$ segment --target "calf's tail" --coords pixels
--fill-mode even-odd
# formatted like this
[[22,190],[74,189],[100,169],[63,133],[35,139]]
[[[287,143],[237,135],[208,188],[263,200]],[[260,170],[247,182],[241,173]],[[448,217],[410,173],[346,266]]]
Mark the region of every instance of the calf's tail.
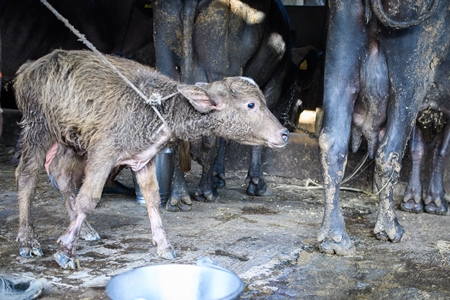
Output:
[[189,142],[185,141],[181,141],[179,145],[178,152],[179,150],[179,159],[180,169],[185,173],[189,172],[191,169],[191,163],[190,146]]

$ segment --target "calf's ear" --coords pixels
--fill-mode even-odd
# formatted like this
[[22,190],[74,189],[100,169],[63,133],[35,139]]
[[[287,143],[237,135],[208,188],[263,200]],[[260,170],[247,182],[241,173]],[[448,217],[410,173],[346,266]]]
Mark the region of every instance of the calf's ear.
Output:
[[191,104],[198,112],[205,113],[217,109],[217,106],[205,90],[199,86],[194,85],[178,84],[177,89]]

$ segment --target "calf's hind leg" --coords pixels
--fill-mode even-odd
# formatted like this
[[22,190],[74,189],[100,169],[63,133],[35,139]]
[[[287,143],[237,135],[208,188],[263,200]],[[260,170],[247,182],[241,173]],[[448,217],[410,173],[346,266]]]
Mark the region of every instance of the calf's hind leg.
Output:
[[17,238],[20,244],[19,248],[19,252],[22,257],[42,256],[43,254],[31,221],[31,213],[30,213],[32,202],[35,196],[37,178],[45,157],[45,148],[37,143],[29,142],[24,142],[22,155],[15,173],[16,179],[18,197],[19,213],[19,228]]
[[58,240],[59,247],[54,257],[57,262],[61,267],[75,269],[77,268],[76,259],[76,248],[82,225],[87,217],[95,208],[101,197],[103,186],[107,178],[112,167],[112,163],[107,163],[114,160],[108,160],[107,156],[103,153],[95,155],[95,153],[91,152],[88,159],[85,169],[85,179],[75,199],[75,213],[74,218],[65,232]]
[[[57,186],[61,194],[71,221],[74,221],[75,217],[75,209],[76,187],[75,174],[81,170],[84,172],[85,164],[83,157],[80,157],[70,149],[58,144],[58,150],[49,167],[50,172],[49,176],[53,176]],[[80,238],[86,240],[99,240],[100,236],[92,226],[85,220],[81,228],[80,234]]]

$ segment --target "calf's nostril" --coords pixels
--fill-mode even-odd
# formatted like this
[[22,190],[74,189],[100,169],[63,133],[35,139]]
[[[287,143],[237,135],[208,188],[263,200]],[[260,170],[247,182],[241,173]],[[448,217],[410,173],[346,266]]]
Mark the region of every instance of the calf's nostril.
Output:
[[282,133],[282,137],[283,141],[287,143],[289,139],[290,133],[287,129],[284,129]]

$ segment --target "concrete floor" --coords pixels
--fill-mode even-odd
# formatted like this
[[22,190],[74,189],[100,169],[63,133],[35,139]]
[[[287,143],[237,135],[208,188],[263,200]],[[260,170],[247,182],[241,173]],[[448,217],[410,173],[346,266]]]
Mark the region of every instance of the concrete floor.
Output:
[[[0,145],[0,272],[24,278],[39,278],[45,285],[40,299],[106,299],[105,286],[112,276],[137,267],[158,264],[192,264],[200,257],[207,256],[240,276],[247,286],[241,299],[450,299],[450,235],[448,231],[448,216],[437,216],[426,214],[409,214],[398,210],[399,219],[408,235],[408,240],[395,244],[376,240],[372,231],[376,219],[377,199],[362,193],[342,192],[342,206],[348,231],[356,246],[356,254],[348,257],[330,256],[319,252],[316,239],[322,218],[322,191],[318,189],[303,189],[307,177],[318,176],[319,168],[314,158],[317,152],[316,144],[297,135],[286,150],[284,171],[288,174],[288,166],[297,164],[304,177],[290,178],[277,171],[265,176],[274,194],[269,197],[250,197],[245,194],[245,162],[238,163],[232,154],[227,156],[228,171],[226,188],[219,191],[220,199],[214,203],[194,202],[193,211],[185,213],[172,213],[162,210],[162,220],[178,256],[173,262],[156,257],[156,249],[151,243],[150,226],[145,208],[137,204],[132,196],[104,195],[89,221],[101,235],[101,240],[93,242],[80,241],[77,252],[81,268],[75,271],[61,269],[52,258],[57,246],[56,241],[68,226],[68,219],[59,194],[51,185],[43,168],[32,212],[33,221],[44,253],[44,257],[28,259],[19,256],[16,239],[18,223],[17,195],[14,180],[14,166],[10,165],[11,146]],[[349,184],[370,191],[370,168]],[[200,167],[194,163],[193,170],[185,176],[193,192],[199,180]],[[266,168],[270,171],[283,154],[266,154]],[[131,185],[131,172],[126,168],[119,176],[119,181]],[[237,145],[230,145],[230,149],[238,149],[242,158],[244,150]],[[358,154],[350,160],[350,165],[358,163]],[[404,188],[404,181],[398,185],[399,196]],[[177,282],[172,283],[177,289]]]

